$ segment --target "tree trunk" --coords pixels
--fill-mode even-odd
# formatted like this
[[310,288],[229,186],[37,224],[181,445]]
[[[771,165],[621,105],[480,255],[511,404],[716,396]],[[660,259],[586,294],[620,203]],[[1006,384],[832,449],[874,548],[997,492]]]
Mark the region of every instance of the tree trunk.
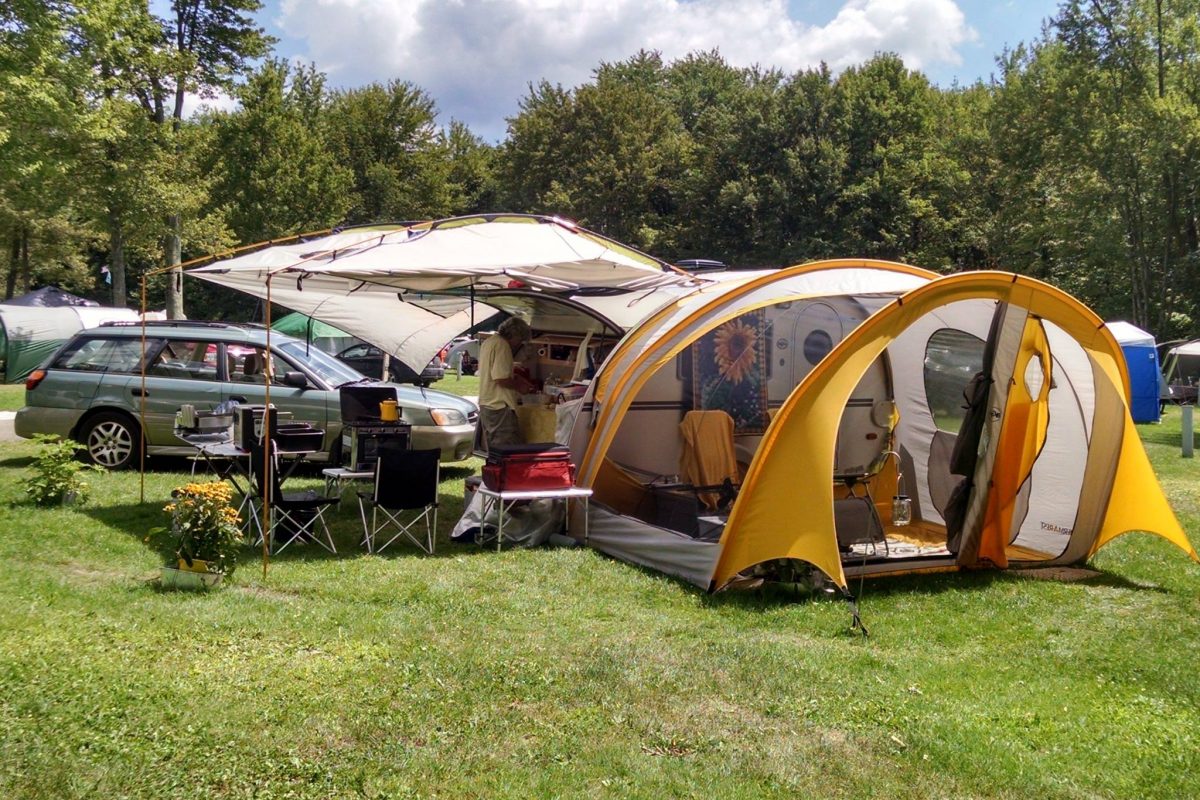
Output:
[[126,271],[122,223],[120,213],[114,208],[110,208],[108,214],[110,262],[109,266],[112,283],[112,305],[119,308],[127,307],[127,294]]
[[5,298],[10,299],[15,295],[16,282],[20,252],[19,236],[15,227],[10,234],[9,268],[6,281],[6,291]]
[[31,287],[31,274],[29,250],[29,244],[30,232],[28,224],[22,226],[20,234],[21,252],[21,284],[22,292],[28,292]]
[[181,262],[181,220],[178,214],[169,216],[168,221],[170,229],[164,240],[164,251],[168,266],[175,267],[167,273],[168,281],[166,296],[166,311],[168,319],[186,319],[183,306],[182,269],[177,267]]

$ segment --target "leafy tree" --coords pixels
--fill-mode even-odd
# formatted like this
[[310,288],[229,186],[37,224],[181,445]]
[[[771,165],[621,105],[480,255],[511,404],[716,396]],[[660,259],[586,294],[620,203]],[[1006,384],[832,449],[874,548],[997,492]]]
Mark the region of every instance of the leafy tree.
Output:
[[569,215],[588,226],[640,247],[669,252],[673,249],[673,221],[678,211],[677,183],[691,160],[690,142],[665,91],[664,68],[658,54],[642,52],[626,62],[598,67],[595,83],[570,91],[542,82],[521,102],[521,113],[509,121],[509,138],[503,150],[501,173],[507,185],[509,202],[521,210]]
[[[79,53],[90,58],[99,81],[96,93],[100,110],[114,110],[121,101],[133,102],[158,130],[153,138],[162,153],[163,166],[175,166],[190,157],[182,149],[188,136],[182,132],[185,102],[189,93],[210,99],[220,91],[230,91],[247,69],[249,61],[267,54],[272,42],[249,16],[263,7],[259,0],[172,0],[167,18],[154,15],[144,0],[81,0],[73,4],[74,35]],[[161,172],[159,212],[163,215],[165,228],[161,235],[164,266],[180,264],[184,231],[183,216],[203,205],[202,187],[188,181],[189,174]],[[114,205],[109,208],[109,232],[113,254],[114,291],[124,283],[122,208]],[[167,309],[169,317],[183,317],[182,283],[174,272],[168,282]],[[107,142],[110,158],[121,158],[111,141]],[[122,110],[111,117],[118,122],[130,119]],[[179,179],[176,186],[166,185],[174,175]],[[113,166],[118,173],[131,167]]]
[[827,69],[804,71],[788,78],[779,72],[731,68],[715,53],[693,54],[671,66],[667,79],[678,112],[691,136],[694,162],[683,180],[681,255],[716,257],[737,264],[777,265],[827,253],[834,223],[834,203],[844,155],[833,124],[831,78]]
[[71,168],[73,155],[72,145],[77,119],[76,87],[83,76],[67,52],[58,14],[52,4],[18,2],[0,9],[0,239],[8,265],[5,298],[41,283],[55,283],[82,292],[92,289],[82,253],[93,235],[79,212]]
[[211,210],[224,208],[236,241],[251,243],[305,231],[326,229],[342,221],[350,207],[354,175],[329,146],[327,127],[329,99],[324,88],[324,77],[312,67],[292,66],[278,60],[268,60],[238,92],[240,110],[213,114],[210,120],[215,129],[209,171],[216,175]]
[[453,210],[455,197],[451,186],[449,152],[444,138],[435,126],[436,110],[432,99],[423,91],[406,83],[394,81],[387,85],[375,84],[334,94],[329,103],[328,124],[330,145],[340,161],[354,171],[353,198],[346,221],[357,223],[387,220],[411,220],[445,216]]
[[1196,59],[1198,4],[1192,0],[1097,0],[1064,3],[1048,34],[1023,57],[1007,65],[1003,89],[997,100],[998,121],[1011,139],[996,137],[998,147],[1014,176],[1028,175],[1027,197],[1035,200],[1032,233],[1040,240],[1039,273],[1081,296],[1105,316],[1127,317],[1167,338],[1190,330],[1200,310],[1196,298],[1200,283],[1197,241],[1198,185],[1200,178],[1200,112]]
[[938,148],[937,92],[922,74],[908,70],[897,55],[879,55],[860,67],[849,68],[835,83],[838,122],[846,147],[846,159],[837,206],[842,230],[839,244],[843,251],[933,265],[945,250],[947,230],[946,216],[938,201],[955,165]]
[[448,179],[451,193],[451,214],[465,214],[504,210],[499,206],[498,196],[499,188],[496,175],[496,149],[471,132],[464,123],[453,120],[444,135],[449,161]]

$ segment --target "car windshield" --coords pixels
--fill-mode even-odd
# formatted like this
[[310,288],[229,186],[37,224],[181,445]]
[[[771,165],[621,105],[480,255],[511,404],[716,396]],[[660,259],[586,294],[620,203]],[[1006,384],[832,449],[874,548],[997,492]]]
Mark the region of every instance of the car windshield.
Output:
[[302,363],[319,376],[332,387],[337,387],[343,384],[366,380],[365,376],[346,364],[316,348],[298,341],[290,341],[279,344],[279,350],[297,361]]

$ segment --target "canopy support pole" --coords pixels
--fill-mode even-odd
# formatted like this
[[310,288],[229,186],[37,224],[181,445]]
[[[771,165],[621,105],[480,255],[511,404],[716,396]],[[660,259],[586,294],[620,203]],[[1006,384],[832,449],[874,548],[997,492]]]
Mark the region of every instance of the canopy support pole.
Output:
[[[263,372],[264,386],[264,410],[261,441],[264,455],[262,467],[262,479],[260,483],[264,488],[262,499],[261,531],[262,535],[262,562],[263,580],[267,578],[272,527],[270,513],[270,500],[271,488],[274,484],[274,477],[270,471],[272,455],[270,421],[271,399],[270,395],[271,379],[271,287],[274,273],[268,272],[266,279],[266,295],[264,311],[265,331],[265,346]],[[254,417],[251,413],[251,426]]]
[[147,336],[146,325],[147,301],[146,274],[143,270],[140,280],[141,336],[140,389],[139,406],[140,412],[139,429],[139,470],[140,474],[139,503],[145,503],[145,498],[146,422],[145,406],[146,402],[146,340]]

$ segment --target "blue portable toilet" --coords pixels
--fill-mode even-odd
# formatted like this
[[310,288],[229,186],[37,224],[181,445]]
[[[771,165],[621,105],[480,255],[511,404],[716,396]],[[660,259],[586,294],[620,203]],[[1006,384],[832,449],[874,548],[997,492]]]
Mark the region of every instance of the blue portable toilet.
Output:
[[1127,322],[1118,321],[1105,323],[1123,350],[1129,373],[1131,392],[1131,415],[1135,423],[1158,422],[1160,418],[1160,389],[1162,378],[1154,336]]

